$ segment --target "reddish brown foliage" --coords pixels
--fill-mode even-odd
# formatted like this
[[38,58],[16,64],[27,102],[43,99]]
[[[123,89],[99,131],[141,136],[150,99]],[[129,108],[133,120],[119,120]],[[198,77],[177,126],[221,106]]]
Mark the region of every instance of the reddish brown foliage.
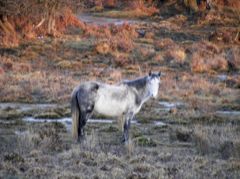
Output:
[[117,49],[121,51],[128,52],[132,50],[134,45],[133,44],[133,39],[137,37],[137,34],[134,27],[127,24],[123,24],[122,26],[116,27],[118,26],[113,27],[111,31],[112,31],[112,38],[110,39],[111,43],[113,49]]
[[4,71],[12,71],[13,69],[13,63],[10,61],[5,62],[3,63],[3,67]]
[[18,63],[14,65],[14,71],[21,73],[28,73],[32,71],[32,68],[30,64],[28,63]]
[[148,1],[140,0],[130,0],[132,1],[126,0],[89,0],[85,0],[84,3],[86,6],[87,7],[96,7],[113,8],[122,8],[130,10],[140,9],[146,12],[153,13],[157,11],[157,10],[155,7],[155,3],[154,5],[153,0],[146,0]]
[[210,41],[216,42],[231,43],[235,43],[240,44],[240,37],[239,33],[240,33],[238,29],[234,28],[220,28],[218,29],[213,33],[209,36]]
[[210,5],[213,6],[220,6],[224,7],[222,6],[238,9],[240,9],[240,1],[236,0],[213,0],[215,1],[210,1]]
[[69,8],[68,8],[63,11],[63,15],[59,16],[56,20],[56,30],[57,28],[60,32],[64,32],[68,26],[72,26],[79,27],[82,29],[85,29],[86,28],[85,24],[78,19],[72,12]]
[[175,46],[175,43],[172,39],[168,38],[164,38],[166,39],[159,40],[155,42],[155,47],[157,50],[161,49],[165,49]]
[[149,16],[150,16],[158,12],[158,10],[154,5],[152,2],[152,1],[147,2],[147,3],[142,0],[134,0],[132,1],[127,1],[125,7],[126,10],[133,10],[138,11],[144,13]]
[[109,8],[113,8],[117,6],[117,0],[103,0],[103,6]]
[[200,42],[193,44],[193,45],[190,50],[192,52],[197,52],[201,54],[202,55],[210,55],[208,56],[220,53],[220,49],[215,44],[208,41],[200,41]]
[[0,45],[3,44],[8,44],[10,46],[15,46],[19,43],[18,36],[15,30],[15,28],[11,22],[10,23],[6,17],[5,17],[1,19],[0,20]]
[[123,56],[118,56],[120,57],[117,57],[113,59],[116,65],[121,67],[128,64],[129,60],[128,58]]
[[89,8],[95,7],[99,7],[112,8],[116,7],[120,5],[121,1],[117,0],[85,0],[84,3],[86,7],[91,7]]
[[96,44],[96,51],[101,54],[105,54],[111,51],[116,51],[129,52],[133,49],[134,45],[133,43],[133,39],[137,37],[137,34],[134,27],[127,24],[124,24],[120,26],[115,26],[115,25],[108,27],[102,27],[88,26],[85,30],[85,34],[89,36],[93,36],[99,38],[103,38],[103,40],[97,41]]
[[169,60],[173,60],[175,62],[180,63],[184,63],[186,56],[184,49],[176,47],[177,48],[171,48],[166,51],[164,57],[165,55],[165,58]]
[[5,74],[5,73],[4,69],[0,66],[0,76]]
[[96,51],[100,54],[105,54],[109,53],[110,49],[110,45],[106,42],[101,42],[97,44],[96,47]]
[[224,71],[228,70],[228,62],[226,58],[225,59],[225,54],[214,44],[210,42],[204,41],[203,41],[193,45],[191,50],[193,54],[192,53],[191,66],[191,70],[195,72],[205,72],[220,71]]
[[[38,36],[47,35],[51,35],[55,36],[60,34],[64,32],[69,25],[84,28],[84,24],[79,21],[73,14],[71,10],[67,7],[63,6],[62,2],[55,1],[49,1],[47,5],[42,2],[33,2],[29,3],[29,7],[31,5],[31,11],[27,8],[19,9],[20,14],[16,14],[11,8],[18,8],[17,4],[13,3],[13,5],[8,7],[8,3],[4,5],[10,9],[7,11],[1,12],[4,10],[0,8],[0,37],[2,37],[0,41],[0,45],[7,46],[11,46],[18,45],[19,39],[30,39],[35,38]],[[25,5],[29,2],[25,2],[25,1],[21,3]],[[53,3],[56,2],[57,5]]]
[[213,57],[202,56],[196,52],[196,53],[193,54],[191,66],[191,70],[194,72],[207,72],[220,71],[224,71],[228,70],[228,63],[227,61],[223,56],[217,55]]

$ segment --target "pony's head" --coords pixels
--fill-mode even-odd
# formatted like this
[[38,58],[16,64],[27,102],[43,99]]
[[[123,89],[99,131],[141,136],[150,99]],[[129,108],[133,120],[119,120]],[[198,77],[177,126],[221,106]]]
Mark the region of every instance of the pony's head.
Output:
[[149,72],[149,74],[147,78],[147,83],[148,91],[152,97],[157,98],[159,87],[160,83],[160,79],[161,73],[162,72],[156,73]]

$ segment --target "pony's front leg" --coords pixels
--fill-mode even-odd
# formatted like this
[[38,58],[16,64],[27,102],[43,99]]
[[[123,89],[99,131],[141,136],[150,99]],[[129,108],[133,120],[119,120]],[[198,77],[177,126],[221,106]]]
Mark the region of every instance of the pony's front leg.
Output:
[[129,137],[129,130],[131,125],[131,121],[134,116],[134,115],[132,112],[130,113],[125,116],[125,120],[123,126],[123,133],[122,142],[124,143],[128,141]]

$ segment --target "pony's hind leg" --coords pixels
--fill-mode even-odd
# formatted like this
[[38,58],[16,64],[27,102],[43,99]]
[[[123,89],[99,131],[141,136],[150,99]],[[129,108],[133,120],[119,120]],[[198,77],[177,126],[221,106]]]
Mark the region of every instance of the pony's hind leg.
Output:
[[84,131],[84,126],[86,125],[87,119],[87,114],[86,113],[81,111],[81,113],[79,117],[80,117],[78,131],[79,137],[78,135],[79,140],[83,139],[85,134]]

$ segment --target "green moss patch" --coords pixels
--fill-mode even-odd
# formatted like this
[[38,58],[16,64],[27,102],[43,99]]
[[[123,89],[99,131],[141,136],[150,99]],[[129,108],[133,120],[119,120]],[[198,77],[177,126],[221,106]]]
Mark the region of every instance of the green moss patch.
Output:
[[143,136],[139,137],[135,139],[136,140],[136,144],[140,146],[149,147],[156,147],[157,145],[157,144],[153,139]]

